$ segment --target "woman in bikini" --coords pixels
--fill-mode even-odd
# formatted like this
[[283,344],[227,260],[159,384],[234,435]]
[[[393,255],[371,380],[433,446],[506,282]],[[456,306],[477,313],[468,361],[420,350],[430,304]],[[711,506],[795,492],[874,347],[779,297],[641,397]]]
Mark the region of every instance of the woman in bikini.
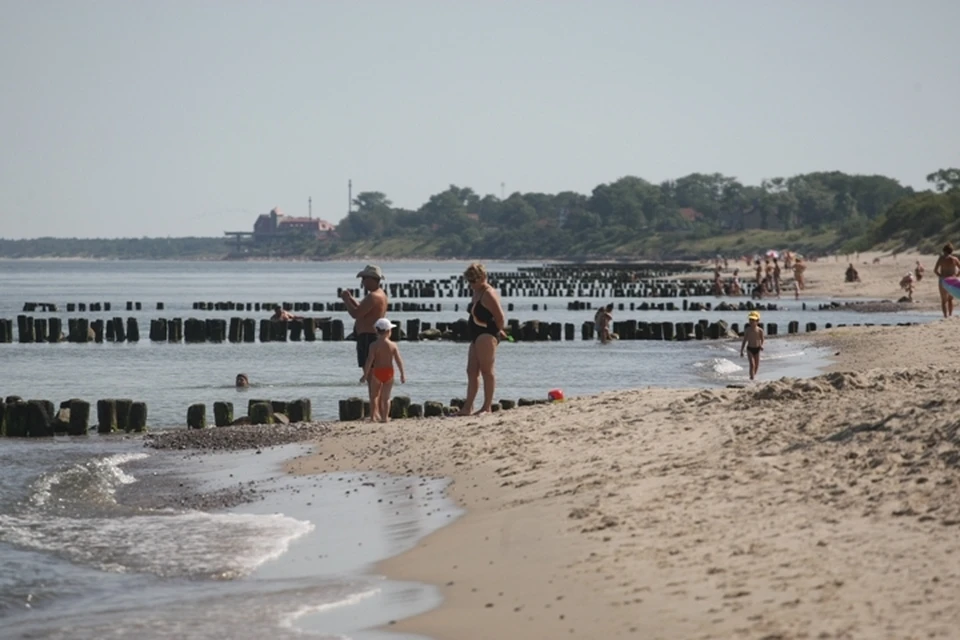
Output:
[[953,308],[953,296],[944,288],[943,284],[944,278],[948,277],[957,276],[960,272],[960,261],[953,253],[953,247],[951,243],[948,243],[943,247],[942,254],[938,259],[934,268],[934,273],[938,278],[939,294],[940,292],[942,314],[945,318],[952,316]]
[[471,341],[468,353],[467,372],[467,397],[458,415],[470,415],[478,392],[481,376],[483,380],[484,394],[483,405],[478,413],[486,413],[491,411],[495,389],[495,374],[494,370],[496,350],[501,336],[506,336],[503,330],[506,322],[498,293],[487,281],[487,274],[482,264],[473,263],[464,271],[464,276],[473,291],[472,300],[468,307],[468,330]]

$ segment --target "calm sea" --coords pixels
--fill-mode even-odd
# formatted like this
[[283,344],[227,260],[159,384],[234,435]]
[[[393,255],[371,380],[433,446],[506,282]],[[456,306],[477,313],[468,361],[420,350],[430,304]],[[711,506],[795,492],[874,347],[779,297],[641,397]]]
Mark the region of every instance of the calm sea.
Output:
[[[372,562],[403,550],[457,514],[440,496],[441,482],[386,477],[334,476],[290,479],[280,471],[281,462],[304,447],[293,446],[260,455],[238,453],[199,457],[144,449],[137,439],[95,436],[37,441],[0,440],[0,567],[0,638],[255,638],[377,636],[356,631],[434,606],[440,599],[431,587],[398,583],[363,574]],[[357,287],[356,273],[365,263],[279,263],[66,261],[0,261],[0,318],[16,318],[25,302],[55,302],[62,311],[34,317],[139,318],[142,341],[132,344],[0,344],[0,394],[48,400],[130,398],[147,402],[151,429],[182,428],[189,404],[233,401],[241,415],[249,397],[283,400],[310,398],[315,419],[336,418],[338,399],[362,394],[353,343],[153,344],[147,339],[150,318],[268,317],[266,313],[192,311],[193,301],[278,302],[334,302],[338,287]],[[746,379],[736,342],[616,342],[606,346],[579,340],[559,343],[504,343],[497,354],[498,398],[540,397],[557,387],[569,396],[643,386],[716,386]],[[408,371],[408,383],[396,389],[416,402],[463,397],[466,344],[403,342],[400,346]],[[209,513],[162,505],[157,497],[184,491],[210,491],[252,481],[263,499],[251,505]],[[801,341],[770,341],[762,366],[761,378],[814,375],[826,355]],[[764,312],[764,322],[890,323],[933,320],[935,315],[803,311],[799,302],[783,300],[784,311]],[[567,312],[567,298],[507,298],[516,307],[510,317],[582,324],[593,312]],[[446,277],[462,272],[463,263],[405,262],[381,263],[389,282]],[[741,312],[653,312],[615,312],[616,319],[744,321]],[[443,312],[393,315],[393,320],[451,321],[464,316],[464,300],[442,298]],[[68,302],[111,302],[110,313],[64,313]],[[250,391],[236,391],[232,380],[241,371],[254,383]],[[513,271],[518,264],[492,264],[490,271]],[[126,301],[141,302],[142,312],[126,312]]]

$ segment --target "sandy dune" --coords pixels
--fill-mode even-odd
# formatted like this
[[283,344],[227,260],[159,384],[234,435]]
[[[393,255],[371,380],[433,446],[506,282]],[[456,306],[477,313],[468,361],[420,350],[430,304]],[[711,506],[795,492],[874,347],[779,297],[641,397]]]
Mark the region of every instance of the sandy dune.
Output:
[[[468,510],[464,517],[381,567],[388,576],[435,583],[447,598],[441,608],[390,627],[426,634],[438,640],[585,638],[767,638],[959,638],[960,548],[960,422],[957,418],[960,372],[948,347],[960,324],[952,319],[915,327],[851,328],[818,333],[814,339],[840,352],[832,372],[813,379],[768,381],[746,389],[694,390],[640,389],[477,417],[403,421],[383,425],[336,425],[311,456],[291,463],[296,472],[366,469],[453,477],[451,495]],[[861,268],[866,296],[894,297],[902,264],[915,258],[899,256],[899,262]],[[845,263],[829,262],[809,269],[811,291],[823,295],[850,295],[841,282]]]

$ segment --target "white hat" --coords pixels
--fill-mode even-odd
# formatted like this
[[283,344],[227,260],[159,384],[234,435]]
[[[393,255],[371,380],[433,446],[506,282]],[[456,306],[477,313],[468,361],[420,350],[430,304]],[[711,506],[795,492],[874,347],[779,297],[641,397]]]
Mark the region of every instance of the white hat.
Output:
[[385,318],[382,318],[377,320],[374,326],[375,330],[382,332],[390,331],[396,326],[392,322]]

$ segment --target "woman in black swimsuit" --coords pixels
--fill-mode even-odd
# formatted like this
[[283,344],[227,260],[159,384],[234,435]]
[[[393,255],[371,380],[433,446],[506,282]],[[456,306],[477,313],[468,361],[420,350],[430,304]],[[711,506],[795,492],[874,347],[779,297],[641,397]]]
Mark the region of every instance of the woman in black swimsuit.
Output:
[[473,410],[473,404],[479,389],[480,380],[482,376],[484,389],[484,401],[479,413],[491,412],[495,388],[495,375],[494,368],[496,351],[500,337],[506,335],[503,330],[505,319],[498,293],[487,281],[485,268],[479,262],[470,265],[463,274],[474,293],[468,309],[469,316],[468,327],[471,343],[468,354],[467,371],[468,382],[466,399],[459,415],[470,415]]

